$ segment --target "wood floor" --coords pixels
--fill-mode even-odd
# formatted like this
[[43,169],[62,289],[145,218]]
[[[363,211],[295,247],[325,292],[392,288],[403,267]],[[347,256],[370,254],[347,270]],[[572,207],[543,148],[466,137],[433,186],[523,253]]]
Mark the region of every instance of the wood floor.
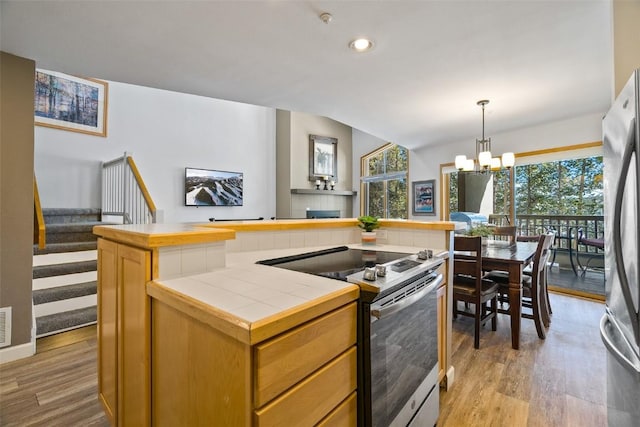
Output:
[[455,368],[455,380],[448,392],[441,392],[441,411],[438,425],[447,427],[470,426],[548,427],[559,426],[606,426],[606,351],[599,335],[599,322],[604,310],[604,304],[551,293],[552,321],[545,340],[539,340],[532,320],[522,319],[521,350],[511,349],[509,319],[506,315],[499,315],[497,332],[492,332],[489,324],[481,330],[480,350],[473,349],[473,319],[460,316],[453,323],[453,364]]
[[6,427],[47,426],[109,426],[97,396],[97,353],[96,326],[91,326],[64,333],[37,339],[37,353],[32,357],[0,365],[0,426]]
[[[524,318],[520,352],[511,349],[508,317],[500,315],[497,332],[492,332],[489,327],[482,330],[480,350],[473,349],[472,319],[460,317],[454,321],[453,346],[453,361],[456,379],[449,391],[441,391],[441,413],[438,425],[451,427],[470,426],[582,426],[606,426],[605,393],[605,350],[599,337],[598,324],[604,309],[603,304],[570,297],[552,294],[553,319],[545,341],[539,340],[532,322]],[[38,353],[30,358],[0,365],[0,426],[108,426],[97,397],[96,360],[96,330],[94,326],[37,340]]]

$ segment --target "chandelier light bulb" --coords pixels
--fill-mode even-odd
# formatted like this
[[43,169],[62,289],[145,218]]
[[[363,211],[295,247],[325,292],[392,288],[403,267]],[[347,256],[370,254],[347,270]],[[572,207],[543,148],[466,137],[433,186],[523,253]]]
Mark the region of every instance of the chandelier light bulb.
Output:
[[475,170],[475,163],[473,159],[467,159],[463,168],[463,171],[469,172]]
[[465,155],[457,155],[455,158],[455,165],[456,169],[461,170],[463,170],[465,166],[467,159]]
[[481,167],[487,167],[491,166],[492,160],[492,156],[490,151],[484,151],[479,153],[478,157],[478,161]]
[[491,169],[500,169],[501,165],[501,162],[499,157],[493,157],[491,160]]
[[502,155],[502,164],[504,167],[509,169],[515,165],[515,157],[513,152],[507,152]]

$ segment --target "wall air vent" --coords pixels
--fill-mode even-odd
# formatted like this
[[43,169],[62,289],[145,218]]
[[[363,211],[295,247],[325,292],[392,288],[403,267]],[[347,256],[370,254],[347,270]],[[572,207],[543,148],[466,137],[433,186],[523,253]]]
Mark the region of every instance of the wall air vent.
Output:
[[11,307],[7,307],[3,308],[0,308],[0,348],[5,347],[11,345]]

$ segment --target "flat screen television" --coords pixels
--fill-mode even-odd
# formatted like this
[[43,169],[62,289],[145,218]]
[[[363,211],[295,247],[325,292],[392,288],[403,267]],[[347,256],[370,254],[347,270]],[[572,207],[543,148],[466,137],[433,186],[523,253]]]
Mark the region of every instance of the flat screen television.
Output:
[[185,206],[243,206],[243,173],[216,170],[200,169],[187,167],[185,170]]

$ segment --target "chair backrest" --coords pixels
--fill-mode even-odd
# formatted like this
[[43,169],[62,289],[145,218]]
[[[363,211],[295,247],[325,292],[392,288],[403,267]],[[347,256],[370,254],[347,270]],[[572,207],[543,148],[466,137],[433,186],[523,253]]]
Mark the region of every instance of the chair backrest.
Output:
[[538,242],[540,237],[540,235],[518,235],[515,239],[519,242]]
[[496,236],[503,236],[507,237],[510,243],[514,243],[516,240],[516,236],[517,230],[516,226],[499,226],[493,228],[493,235]]
[[474,259],[461,259],[454,256],[454,275],[464,275],[476,277],[479,280],[482,276],[482,240],[480,236],[471,237],[469,236],[454,236],[454,250],[457,251],[471,252]]
[[554,242],[555,236],[555,232],[551,232],[540,235],[538,241],[538,245],[534,256],[532,274],[532,278],[536,284],[545,268],[551,253],[551,248]]

